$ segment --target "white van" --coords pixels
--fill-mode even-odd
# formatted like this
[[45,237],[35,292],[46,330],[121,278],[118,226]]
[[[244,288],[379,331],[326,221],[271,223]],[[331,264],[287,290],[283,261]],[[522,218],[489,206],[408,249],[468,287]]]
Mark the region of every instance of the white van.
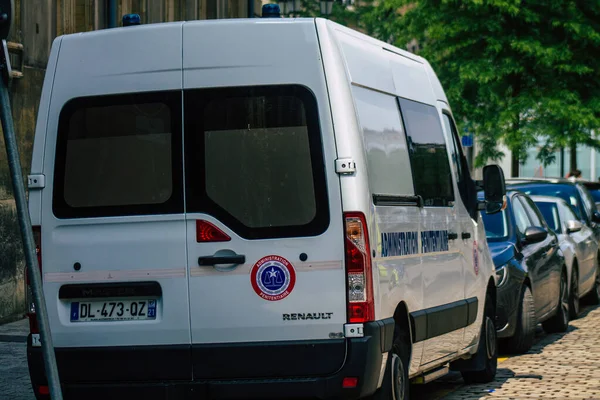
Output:
[[[31,218],[38,234],[44,289],[64,394],[66,399],[197,399],[366,398],[408,398],[408,381],[426,382],[454,368],[470,381],[490,381],[495,375],[497,356],[495,342],[495,275],[479,213],[475,182],[470,178],[448,102],[432,68],[424,59],[324,19],[258,19],[185,22],[136,26],[58,37],[53,44],[40,104],[30,180]],[[47,393],[39,339],[34,322],[27,350],[31,377],[38,399]],[[499,210],[504,192],[501,169],[492,165],[484,171],[488,210]]]

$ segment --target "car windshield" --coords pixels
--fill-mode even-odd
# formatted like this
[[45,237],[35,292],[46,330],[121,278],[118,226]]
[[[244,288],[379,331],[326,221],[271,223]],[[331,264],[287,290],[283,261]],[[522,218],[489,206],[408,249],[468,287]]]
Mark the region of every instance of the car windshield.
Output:
[[539,201],[535,201],[536,205],[541,212],[548,225],[554,232],[559,233],[561,232],[560,226],[560,222],[558,208],[557,204],[553,202]]
[[571,204],[573,210],[576,214],[578,219],[581,219],[579,199],[575,187],[570,185],[533,185],[529,186],[519,186],[518,189],[529,195],[534,195],[558,197],[566,201],[570,206]]
[[487,241],[503,241],[508,239],[508,221],[506,211],[502,210],[503,211],[493,214],[488,214],[484,212],[481,213],[483,220],[486,233]]

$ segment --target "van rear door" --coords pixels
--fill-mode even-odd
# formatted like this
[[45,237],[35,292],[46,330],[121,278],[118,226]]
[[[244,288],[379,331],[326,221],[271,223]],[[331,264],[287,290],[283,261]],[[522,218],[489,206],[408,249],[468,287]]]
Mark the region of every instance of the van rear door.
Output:
[[43,209],[41,233],[42,271],[50,321],[62,382],[83,382],[191,379],[190,333],[183,189],[181,50],[181,24],[164,24],[67,36],[62,40],[49,111],[44,163],[47,187],[43,190]]
[[[346,281],[343,260],[344,249],[339,178],[334,171],[335,150],[323,70],[313,20],[291,24],[238,22],[211,24],[185,23],[184,28],[184,111],[187,227],[190,304],[194,374],[195,379],[221,379],[326,375],[336,372],[343,364],[347,348],[342,335],[346,316]],[[261,46],[266,37],[270,46]],[[281,54],[286,47],[294,52]]]

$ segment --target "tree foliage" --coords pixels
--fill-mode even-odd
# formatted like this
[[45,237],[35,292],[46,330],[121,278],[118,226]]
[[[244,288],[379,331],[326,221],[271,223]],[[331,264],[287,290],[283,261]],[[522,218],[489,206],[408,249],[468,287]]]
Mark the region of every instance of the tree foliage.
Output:
[[441,80],[459,123],[476,134],[483,148],[478,157],[478,164],[503,157],[496,144],[504,142],[514,155],[524,162],[528,149],[540,142],[541,148],[538,157],[545,165],[552,162],[556,149],[581,143],[600,149],[600,142],[590,137],[590,129],[600,128],[600,71],[595,60],[600,53],[600,2],[596,0],[383,0],[363,15],[361,22],[368,33],[403,48],[414,38],[422,45],[419,54],[428,59]]

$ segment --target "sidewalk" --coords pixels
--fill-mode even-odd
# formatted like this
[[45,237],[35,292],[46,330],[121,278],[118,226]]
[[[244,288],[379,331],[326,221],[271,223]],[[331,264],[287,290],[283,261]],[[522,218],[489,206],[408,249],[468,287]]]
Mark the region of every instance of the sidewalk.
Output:
[[18,321],[6,324],[0,325],[0,342],[19,342],[26,343],[26,339],[29,332],[29,327],[27,319],[23,319]]
[[0,400],[34,400],[34,396],[31,387],[26,359],[26,340],[29,330],[27,318],[16,322],[0,325]]

